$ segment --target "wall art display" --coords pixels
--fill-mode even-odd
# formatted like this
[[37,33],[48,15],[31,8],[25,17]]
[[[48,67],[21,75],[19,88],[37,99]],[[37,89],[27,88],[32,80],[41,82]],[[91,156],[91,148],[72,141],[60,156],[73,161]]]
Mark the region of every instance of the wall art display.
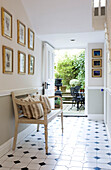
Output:
[[102,59],[92,59],[92,67],[102,67]]
[[102,49],[92,49],[92,56],[93,58],[97,58],[102,57]]
[[7,10],[2,7],[1,9],[2,15],[2,36],[3,36],[9,39],[12,39],[12,16]]
[[32,74],[30,75],[34,74],[34,69],[35,61],[35,57],[31,55],[28,55],[28,74]]
[[11,74],[13,71],[13,49],[12,49],[8,47],[4,46],[2,47],[3,53],[3,73]]
[[92,69],[92,77],[96,77],[94,78],[98,77],[102,77],[102,69]]
[[26,54],[20,51],[18,51],[18,74],[25,74],[26,72]]
[[17,42],[22,45],[25,46],[26,42],[26,27],[23,23],[18,20],[17,21]]
[[28,48],[32,50],[34,50],[34,33],[29,27],[28,29]]

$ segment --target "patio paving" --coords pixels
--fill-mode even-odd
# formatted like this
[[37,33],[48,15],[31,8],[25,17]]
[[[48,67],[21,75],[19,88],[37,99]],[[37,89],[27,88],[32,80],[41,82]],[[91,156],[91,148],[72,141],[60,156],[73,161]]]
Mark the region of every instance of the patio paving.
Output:
[[63,112],[64,116],[86,116],[85,111],[82,107],[78,112],[77,110],[77,106],[75,105],[76,106],[72,108],[72,104],[63,104]]

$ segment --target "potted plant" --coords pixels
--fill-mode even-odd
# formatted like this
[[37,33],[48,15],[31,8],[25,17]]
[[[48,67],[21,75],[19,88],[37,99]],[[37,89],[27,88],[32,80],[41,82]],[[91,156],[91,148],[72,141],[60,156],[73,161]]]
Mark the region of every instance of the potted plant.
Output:
[[80,86],[80,81],[77,79],[74,79],[70,80],[69,85],[70,83],[71,87]]
[[55,101],[55,108],[60,108],[60,104],[61,104],[60,98],[57,98]]
[[66,85],[62,85],[61,87],[61,91],[63,92],[67,92],[66,91],[67,86]]

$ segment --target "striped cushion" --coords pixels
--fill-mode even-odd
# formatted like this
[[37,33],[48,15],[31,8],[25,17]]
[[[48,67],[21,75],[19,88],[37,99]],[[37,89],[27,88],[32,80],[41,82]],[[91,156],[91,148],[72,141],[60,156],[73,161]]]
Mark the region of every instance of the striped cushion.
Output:
[[[24,116],[30,119],[30,118],[34,118],[37,119],[43,116],[43,114],[44,114],[42,105],[39,103],[35,104],[28,105],[28,107],[26,106],[22,106],[22,108]],[[26,97],[28,98],[23,98],[20,100],[24,102],[28,102],[41,101],[39,99],[35,99],[30,96]]]
[[[22,110],[25,117],[29,118],[29,119],[33,117],[31,111],[31,107],[30,106],[22,105]],[[30,102],[31,98],[29,95],[28,97],[24,98],[21,99],[22,102]]]
[[51,111],[51,104],[49,100],[48,96],[45,95],[41,95],[40,98],[41,101],[44,102],[45,102],[46,106],[47,113],[50,113]]
[[[35,103],[37,104],[32,104],[31,106],[31,110],[33,117],[33,118],[37,119],[43,116],[44,114],[43,108],[41,103]],[[41,101],[37,98],[32,98],[32,101]]]
[[40,94],[36,94],[36,95],[31,96],[36,99],[39,99],[40,101],[40,97],[41,95]]

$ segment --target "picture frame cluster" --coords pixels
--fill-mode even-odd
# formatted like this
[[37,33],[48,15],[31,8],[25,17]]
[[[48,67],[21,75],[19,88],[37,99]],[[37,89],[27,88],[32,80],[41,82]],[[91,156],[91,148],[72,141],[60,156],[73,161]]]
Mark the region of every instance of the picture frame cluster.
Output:
[[102,49],[92,49],[92,59],[93,57],[92,62],[92,77],[97,78],[102,77],[102,58],[101,60],[102,56]]
[[[1,19],[2,25],[1,30],[2,36],[10,40],[12,40],[13,32],[12,27],[13,29],[13,23],[12,14],[9,13],[6,9],[2,7],[1,10]],[[12,74],[13,72],[14,58],[14,54],[13,49],[4,45],[2,47],[3,65],[3,73],[8,74]],[[24,24],[19,20],[17,20],[17,43],[25,47],[26,45],[26,28],[25,24]],[[26,59],[27,61],[26,55],[25,53],[19,50],[18,49],[18,54],[17,52],[18,58],[18,74],[22,74],[20,75],[26,74]],[[28,73],[29,75],[33,75],[34,73],[35,61],[35,57],[33,55],[29,54],[28,55]],[[29,27],[28,29],[28,49],[34,51],[34,48],[35,34]]]

